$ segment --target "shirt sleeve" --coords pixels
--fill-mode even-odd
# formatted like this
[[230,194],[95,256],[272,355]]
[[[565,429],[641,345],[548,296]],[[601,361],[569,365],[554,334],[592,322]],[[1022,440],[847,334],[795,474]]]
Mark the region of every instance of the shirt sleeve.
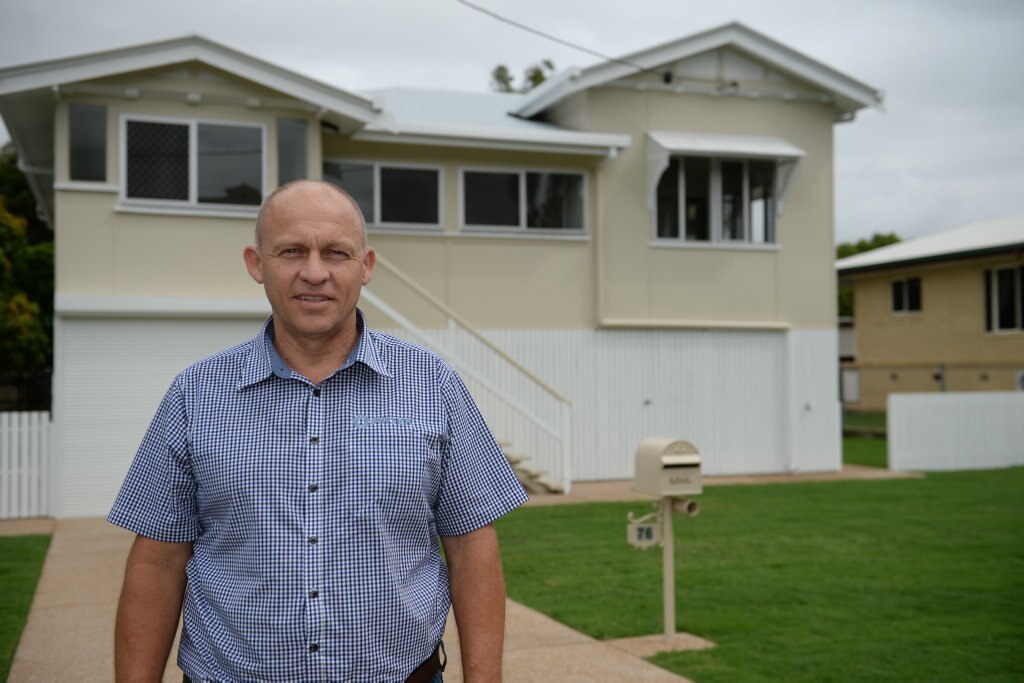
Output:
[[199,534],[195,500],[196,485],[191,466],[187,410],[179,384],[180,376],[171,386],[164,397],[145,435],[107,519],[111,523],[153,540],[169,542],[192,542]]
[[442,462],[442,483],[435,516],[438,532],[443,536],[462,535],[489,524],[527,501],[528,497],[500,446],[496,442],[467,389],[456,373],[448,368],[447,376],[442,379],[441,392],[448,415],[448,446]]

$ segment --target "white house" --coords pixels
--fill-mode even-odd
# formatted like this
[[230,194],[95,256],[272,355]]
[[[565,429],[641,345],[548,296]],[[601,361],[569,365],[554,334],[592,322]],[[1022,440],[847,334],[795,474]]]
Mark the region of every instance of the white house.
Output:
[[[261,289],[246,276],[240,253],[251,238],[256,206],[275,186],[297,177],[324,177],[357,196],[369,221],[370,239],[384,260],[363,302],[370,324],[433,343],[459,366],[496,433],[558,482],[632,477],[635,445],[650,434],[685,438],[701,448],[706,474],[831,470],[841,468],[833,250],[833,126],[882,101],[879,91],[735,22],[581,70],[569,69],[526,95],[397,89],[358,94],[318,82],[198,36],[0,69],[0,110],[43,211],[55,228],[57,252],[52,513],[60,517],[104,514],[155,407],[174,374],[190,361],[252,336],[268,310]],[[506,355],[494,351],[466,329],[476,330]]]

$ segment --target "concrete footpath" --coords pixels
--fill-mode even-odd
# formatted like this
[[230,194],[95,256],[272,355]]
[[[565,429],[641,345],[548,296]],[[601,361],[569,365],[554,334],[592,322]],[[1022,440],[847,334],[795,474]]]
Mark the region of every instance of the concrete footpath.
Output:
[[[112,646],[113,625],[125,560],[133,536],[99,519],[74,520],[20,520],[0,522],[0,536],[52,532],[53,536],[27,624],[11,668],[9,682],[109,681],[113,679]],[[514,601],[507,602],[504,678],[508,683],[555,681],[562,683],[602,681],[677,682],[686,680],[640,659],[664,648],[664,635],[611,641],[596,641]],[[577,483],[569,496],[535,496],[530,505],[626,500],[652,500],[633,491],[631,481]],[[705,481],[709,485],[777,480],[786,481],[914,476],[866,468],[847,468],[843,473],[759,478],[724,478]],[[445,639],[449,657],[446,682],[461,683],[462,679],[454,620],[450,619]],[[713,644],[685,634],[678,634],[676,648],[707,648]],[[181,675],[171,656],[164,681],[181,681]]]

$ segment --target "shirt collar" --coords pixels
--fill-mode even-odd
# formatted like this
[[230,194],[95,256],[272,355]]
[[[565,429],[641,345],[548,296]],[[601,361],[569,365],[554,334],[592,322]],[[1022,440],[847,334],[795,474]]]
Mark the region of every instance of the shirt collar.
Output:
[[[257,337],[253,340],[251,353],[245,364],[239,384],[239,389],[255,384],[271,375],[275,375],[284,379],[292,379],[293,371],[281,357],[274,346],[273,342],[274,332],[272,315],[266,321]],[[356,313],[359,336],[355,346],[338,372],[347,369],[359,361],[382,376],[389,377],[393,376],[380,357],[372,340],[372,332],[366,328],[364,316],[358,308]]]

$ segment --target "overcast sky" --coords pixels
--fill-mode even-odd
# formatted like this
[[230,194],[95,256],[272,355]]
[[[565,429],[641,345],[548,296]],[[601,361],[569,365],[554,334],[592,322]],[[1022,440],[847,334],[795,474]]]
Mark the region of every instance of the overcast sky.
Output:
[[[853,122],[836,125],[836,241],[850,241],[879,232],[894,232],[906,238],[980,220],[1024,213],[1024,0],[704,0],[472,0],[496,13],[608,55],[618,56],[736,20],[886,93],[884,111],[862,110]],[[558,68],[591,65],[600,59],[502,23],[452,0],[91,0],[0,0],[0,67],[195,33],[348,90],[414,86],[486,91],[492,66],[504,62],[516,73],[541,58],[551,58]],[[9,137],[0,127],[0,141]]]

